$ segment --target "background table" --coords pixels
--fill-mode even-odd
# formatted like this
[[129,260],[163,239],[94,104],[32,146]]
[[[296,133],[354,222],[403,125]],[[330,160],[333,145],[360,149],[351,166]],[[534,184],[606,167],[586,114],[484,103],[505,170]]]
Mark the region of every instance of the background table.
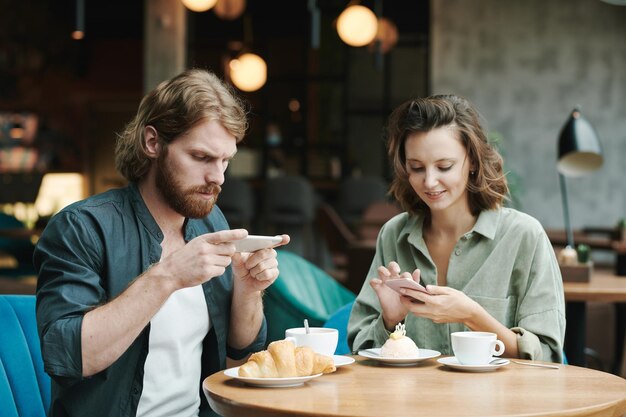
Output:
[[599,302],[614,303],[616,312],[615,317],[615,360],[611,367],[613,373],[619,374],[623,354],[626,323],[626,277],[615,275],[611,269],[594,268],[593,273],[589,282],[564,282],[564,291],[567,304],[566,308],[567,326],[565,349],[568,360],[571,364],[585,366],[584,350],[586,337],[585,333],[586,317],[586,302]]
[[203,389],[212,407],[225,417],[269,417],[311,415],[330,417],[345,416],[357,417],[402,416],[448,416],[457,415],[482,417],[491,415],[508,416],[621,416],[626,410],[626,380],[614,375],[586,368],[563,365],[559,370],[531,367],[512,363],[493,372],[485,373],[468,373],[451,370],[432,359],[410,367],[395,367],[380,365],[374,361],[357,357],[357,363],[339,368],[335,373],[321,376],[295,388],[264,388],[250,387],[219,372],[203,380]]

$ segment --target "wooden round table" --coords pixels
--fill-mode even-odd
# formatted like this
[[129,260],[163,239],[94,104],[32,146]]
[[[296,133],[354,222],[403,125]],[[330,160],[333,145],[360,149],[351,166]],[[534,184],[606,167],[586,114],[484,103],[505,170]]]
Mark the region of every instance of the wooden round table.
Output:
[[285,388],[261,388],[248,386],[219,372],[206,378],[203,383],[204,392],[212,408],[226,417],[333,416],[370,417],[391,416],[560,416],[622,416],[626,410],[626,380],[611,374],[585,368],[562,365],[559,370],[533,367],[511,363],[492,372],[472,373],[452,370],[431,359],[414,366],[400,367],[381,365],[375,361],[358,357],[356,363],[338,368],[336,372],[316,378],[299,387]]

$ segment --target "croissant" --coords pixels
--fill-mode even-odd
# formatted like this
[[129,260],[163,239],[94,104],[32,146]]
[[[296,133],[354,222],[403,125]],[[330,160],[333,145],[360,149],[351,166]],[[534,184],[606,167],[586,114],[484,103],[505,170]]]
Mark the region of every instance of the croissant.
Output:
[[322,373],[330,373],[336,370],[332,357],[316,353],[308,346],[295,347],[292,341],[285,340],[271,342],[267,350],[257,352],[251,355],[247,362],[239,367],[238,375],[242,377],[267,378],[307,376]]

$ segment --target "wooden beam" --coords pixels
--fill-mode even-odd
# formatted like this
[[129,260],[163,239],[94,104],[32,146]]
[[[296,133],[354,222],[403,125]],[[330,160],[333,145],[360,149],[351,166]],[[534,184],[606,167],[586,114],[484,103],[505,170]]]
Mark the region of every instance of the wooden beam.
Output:
[[183,71],[186,67],[187,47],[186,43],[187,33],[187,11],[180,0],[145,0],[144,56],[144,93],[149,92],[161,82],[170,78]]

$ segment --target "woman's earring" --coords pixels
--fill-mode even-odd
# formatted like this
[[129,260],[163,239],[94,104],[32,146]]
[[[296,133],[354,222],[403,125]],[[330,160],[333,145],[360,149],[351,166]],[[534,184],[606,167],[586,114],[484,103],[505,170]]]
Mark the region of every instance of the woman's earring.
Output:
[[473,176],[475,175],[475,171],[470,171],[470,175]]

